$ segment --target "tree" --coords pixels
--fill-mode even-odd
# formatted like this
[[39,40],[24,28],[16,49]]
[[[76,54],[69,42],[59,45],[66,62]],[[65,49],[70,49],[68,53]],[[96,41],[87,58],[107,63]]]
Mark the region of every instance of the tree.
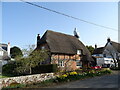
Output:
[[119,58],[115,58],[114,55],[114,54],[111,50],[107,49],[106,48],[106,52],[111,56],[114,61],[115,65],[116,68],[117,64],[116,59],[118,62]]
[[22,57],[23,56],[22,52],[20,48],[16,46],[15,46],[11,48],[10,47],[10,52],[11,58]]
[[87,48],[90,52],[92,54],[94,50],[94,47],[90,46],[86,46]]
[[[16,71],[20,73],[25,73],[23,72],[29,71],[29,74],[32,74],[32,68],[36,67],[37,66],[43,61],[48,58],[48,54],[46,50],[37,50],[37,49],[33,51],[32,49],[30,48],[26,49],[24,49],[27,53],[28,56],[24,56],[26,57],[19,59],[21,60],[17,60],[18,68],[17,66]],[[32,45],[28,46],[31,47],[31,46]],[[32,52],[30,51],[32,50]]]
[[35,45],[34,44],[32,45],[28,45],[28,47],[23,49],[22,50],[23,55],[24,57],[28,57],[33,51],[35,49]]

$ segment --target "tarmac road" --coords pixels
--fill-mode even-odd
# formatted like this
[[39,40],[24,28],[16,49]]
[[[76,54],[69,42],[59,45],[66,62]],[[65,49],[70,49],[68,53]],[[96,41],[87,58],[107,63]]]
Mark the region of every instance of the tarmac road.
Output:
[[[72,82],[66,83],[68,84],[60,85],[58,85],[50,88],[116,88],[120,87],[120,77],[118,77],[120,76],[120,71],[119,71],[119,76],[118,76],[118,71],[112,71],[114,72],[110,75],[99,76],[91,78],[83,79],[85,80],[80,80]],[[119,83],[118,80],[118,78],[119,79]]]

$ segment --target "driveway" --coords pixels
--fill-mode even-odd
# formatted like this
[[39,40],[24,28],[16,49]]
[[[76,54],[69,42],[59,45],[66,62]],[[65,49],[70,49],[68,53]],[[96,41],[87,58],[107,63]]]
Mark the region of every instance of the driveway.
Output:
[[[120,76],[118,79],[118,71],[112,71],[114,72],[110,75],[106,75],[97,77],[89,78],[82,80],[80,80],[72,82],[62,85],[51,87],[52,88],[118,88],[118,85],[120,88]],[[120,75],[120,70],[119,73]],[[119,78],[119,83],[118,81]]]

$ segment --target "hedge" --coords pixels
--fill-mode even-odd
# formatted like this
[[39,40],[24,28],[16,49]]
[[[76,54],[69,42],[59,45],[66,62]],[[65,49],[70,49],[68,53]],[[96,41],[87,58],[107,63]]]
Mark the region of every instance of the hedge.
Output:
[[34,68],[32,68],[32,73],[35,74],[42,73],[46,73],[57,72],[58,70],[57,64],[47,64],[45,65],[41,65]]
[[15,63],[16,62],[13,62],[3,65],[2,70],[2,75],[9,76],[16,76],[17,74],[17,72],[15,72],[15,68],[17,67]]
[[[11,62],[13,63],[9,63],[3,66],[2,69],[2,75],[7,76],[18,76],[25,75],[29,75],[29,73],[27,71],[23,73],[19,73],[15,71],[17,70],[14,70],[18,67],[17,66],[16,62]],[[32,74],[36,74],[45,73],[57,72],[58,71],[57,64],[49,64],[45,65],[41,65],[34,68],[32,68]]]

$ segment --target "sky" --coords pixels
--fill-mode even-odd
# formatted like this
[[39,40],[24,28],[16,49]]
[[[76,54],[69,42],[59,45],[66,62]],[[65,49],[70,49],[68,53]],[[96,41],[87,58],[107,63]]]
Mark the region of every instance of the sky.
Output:
[[[77,28],[77,30],[80,34],[80,41],[81,41],[86,45],[90,45],[94,46],[96,43],[98,47],[104,46],[107,42],[107,38],[110,37],[112,41],[118,41],[118,32],[113,30],[107,29],[93,25],[77,20],[67,17],[48,11],[22,2],[2,2],[2,43],[6,43],[10,42],[11,43],[11,47],[13,46],[17,46],[21,48],[25,48],[28,45],[36,44],[36,38],[38,33],[42,37],[46,30],[52,30],[54,31],[63,33],[73,35],[74,28]],[[113,28],[118,29],[118,3],[116,2],[32,2],[34,3],[48,8],[54,10],[73,16],[90,22]]]

